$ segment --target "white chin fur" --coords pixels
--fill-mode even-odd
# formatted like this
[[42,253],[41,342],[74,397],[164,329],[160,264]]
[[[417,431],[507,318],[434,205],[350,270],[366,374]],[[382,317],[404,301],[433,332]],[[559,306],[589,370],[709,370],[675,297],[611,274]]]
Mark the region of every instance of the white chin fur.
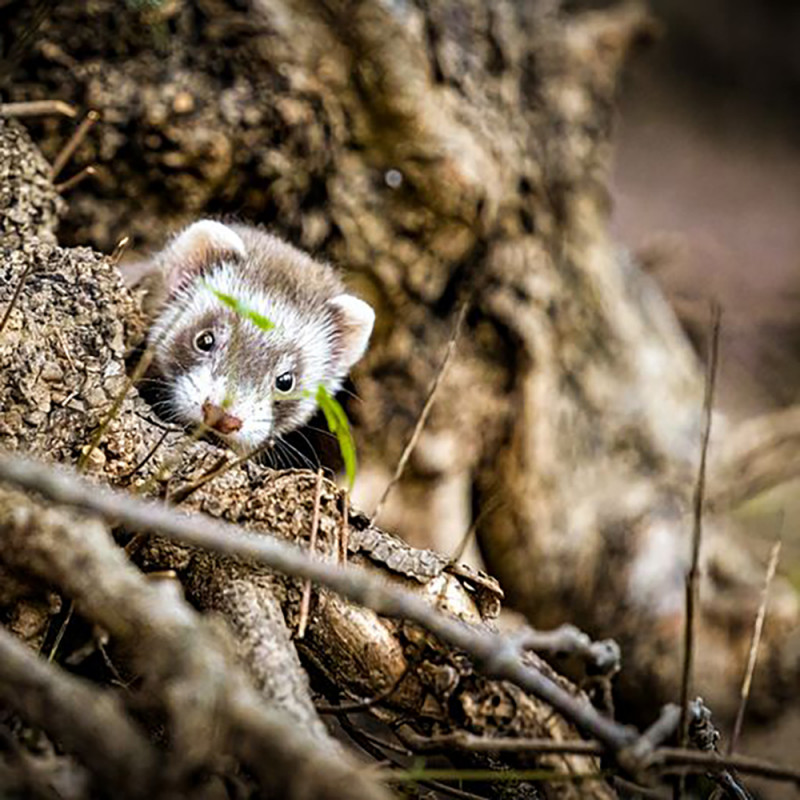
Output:
[[[175,380],[173,392],[173,409],[177,418],[181,423],[191,426],[200,426],[203,421],[202,405],[207,400],[222,406],[225,396],[225,384],[214,380],[208,370],[201,367],[188,374],[180,375]],[[253,422],[253,417],[258,418],[259,409],[252,405],[252,398],[244,397],[238,400],[234,399],[229,412],[243,420],[243,425],[239,431],[225,435],[215,432],[216,436],[238,453],[244,455],[262,446],[272,433],[270,421]]]
[[269,431],[259,429],[248,431],[245,424],[240,431],[227,435],[216,434],[220,439],[224,440],[227,445],[239,455],[246,455],[258,449],[267,442],[269,435]]

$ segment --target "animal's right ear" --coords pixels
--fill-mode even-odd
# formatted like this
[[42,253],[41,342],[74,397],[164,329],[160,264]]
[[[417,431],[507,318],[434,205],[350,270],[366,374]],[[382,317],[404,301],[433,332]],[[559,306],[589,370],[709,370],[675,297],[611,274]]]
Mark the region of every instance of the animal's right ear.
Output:
[[245,245],[240,236],[228,226],[212,220],[202,220],[192,224],[176,236],[160,256],[168,295],[172,294],[192,279],[202,274],[205,270],[224,259],[238,260],[244,257],[246,253]]

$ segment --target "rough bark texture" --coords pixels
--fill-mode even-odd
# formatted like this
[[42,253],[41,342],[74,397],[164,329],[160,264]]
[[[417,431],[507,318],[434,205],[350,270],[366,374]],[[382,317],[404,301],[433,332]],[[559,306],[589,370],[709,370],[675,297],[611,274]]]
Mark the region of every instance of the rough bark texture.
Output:
[[[236,643],[184,603],[169,581],[148,581],[132,567],[101,523],[78,515],[47,508],[15,492],[0,491],[0,566],[13,580],[4,582],[0,605],[3,621],[31,646],[41,647],[59,605],[48,599],[53,590],[75,604],[77,615],[111,635],[121,667],[137,685],[130,700],[148,733],[159,732],[169,741],[168,759],[159,760],[148,742],[138,755],[138,724],[125,717],[104,724],[123,728],[115,749],[96,754],[81,729],[63,737],[61,725],[84,695],[67,684],[53,716],[33,714],[25,703],[7,702],[30,724],[38,724],[90,770],[99,757],[104,765],[91,778],[127,797],[172,789],[177,795],[194,796],[191,775],[200,775],[203,791],[214,792],[212,773],[231,771],[220,758],[234,758],[270,797],[379,798],[386,794],[368,775],[357,772],[318,718],[290,631],[296,629],[302,587],[299,581],[158,541],[130,543],[129,551],[146,571],[173,569],[196,608],[222,615]],[[0,304],[6,309],[23,274],[25,278],[0,339],[4,385],[2,446],[72,463],[84,454],[115,399],[124,391],[124,339],[133,344],[141,339],[141,313],[110,261],[86,248],[63,249],[31,237],[10,252],[9,277],[0,286]],[[495,736],[526,735],[568,740],[578,733],[548,706],[507,684],[482,678],[469,661],[406,623],[388,621],[326,593],[315,592],[302,653],[323,689],[334,697],[373,697],[399,681],[396,691],[376,713],[387,724],[410,719],[417,733],[464,731]],[[177,495],[219,462],[220,450],[173,431],[171,442],[152,418],[152,410],[131,390],[85,465],[94,477],[138,492]],[[421,591],[433,603],[478,625],[498,615],[501,593],[495,581],[434,553],[416,550],[369,525],[363,514],[351,513],[350,558]],[[315,479],[310,473],[277,473],[249,462],[191,493],[185,506],[296,541],[309,536]],[[341,523],[341,491],[325,482],[318,547],[324,553],[336,552]],[[564,755],[489,760],[476,754],[473,765],[540,765],[581,772],[597,768],[594,758]],[[578,788],[567,783],[540,787],[548,797],[578,797]],[[126,786],[115,777],[140,763],[141,779]],[[590,796],[605,798],[615,796],[609,785],[594,781]],[[530,659],[571,692],[578,691],[531,655]],[[532,786],[516,787],[514,797],[539,796]],[[133,740],[125,747],[124,725],[133,725]],[[86,726],[98,736],[98,723],[92,716]],[[75,778],[74,797],[86,796],[78,785]],[[30,702],[30,681],[21,695]],[[36,209],[21,205],[27,215],[36,215]],[[14,622],[32,616],[24,627]]]
[[[375,342],[357,377],[361,477],[355,500],[369,508],[397,462],[440,362],[460,301],[472,301],[455,363],[444,380],[432,417],[382,521],[413,542],[447,550],[476,514],[480,551],[513,605],[539,626],[570,620],[599,635],[619,637],[628,663],[620,685],[627,715],[651,716],[654,703],[675,697],[679,667],[684,576],[688,564],[689,504],[699,448],[702,372],[668,306],[631,260],[615,248],[606,231],[606,177],[617,77],[629,48],[648,31],[646,16],[634,5],[571,16],[548,2],[339,2],[335,0],[257,0],[245,5],[214,0],[136,8],[102,0],[92,4],[60,3],[43,23],[40,40],[21,60],[6,91],[11,100],[57,97],[102,110],[104,120],[77,154],[75,168],[95,163],[100,176],[73,190],[62,241],[110,250],[125,233],[141,248],[157,244],[176,224],[202,213],[229,213],[267,224],[297,243],[346,267],[352,283],[379,311]],[[722,715],[734,706],[762,575],[752,557],[727,543],[725,507],[706,526],[698,688]],[[761,715],[776,715],[797,686],[798,667],[789,633],[797,634],[798,598],[786,585],[776,584],[751,702]],[[128,429],[124,416],[101,453],[133,463],[147,452],[142,426]],[[68,131],[63,123],[49,121],[33,129],[46,154],[54,155]],[[719,439],[736,435],[715,421]],[[451,538],[422,542],[431,531]],[[738,493],[712,484],[719,497]]]

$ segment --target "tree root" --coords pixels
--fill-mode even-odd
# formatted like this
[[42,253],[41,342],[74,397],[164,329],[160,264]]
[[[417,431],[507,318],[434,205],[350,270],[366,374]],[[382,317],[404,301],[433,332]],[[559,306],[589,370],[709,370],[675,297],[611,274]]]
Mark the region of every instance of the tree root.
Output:
[[[166,711],[170,746],[169,770],[175,781],[185,781],[194,769],[214,766],[222,753],[230,753],[256,775],[260,785],[274,795],[289,798],[339,798],[343,796],[373,800],[388,796],[378,783],[356,768],[344,754],[331,755],[332,747],[326,751],[302,728],[275,705],[268,706],[236,663],[220,633],[177,597],[147,579],[130,564],[99,521],[36,505],[19,493],[3,492],[0,496],[0,520],[5,533],[0,548],[1,561],[49,583],[73,599],[79,612],[114,636],[130,655],[131,662],[143,678],[146,701]],[[44,719],[45,730],[52,723]]]

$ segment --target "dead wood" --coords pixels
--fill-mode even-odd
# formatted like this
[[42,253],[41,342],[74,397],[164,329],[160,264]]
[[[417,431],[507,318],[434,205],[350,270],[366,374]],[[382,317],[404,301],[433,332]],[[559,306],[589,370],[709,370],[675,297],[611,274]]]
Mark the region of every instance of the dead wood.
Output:
[[[618,74],[628,51],[650,28],[641,8],[629,6],[585,14],[565,13],[549,2],[382,4],[263,0],[246,8],[218,0],[137,9],[104,0],[91,4],[60,2],[42,23],[48,45],[25,53],[6,92],[11,101],[58,98],[103,111],[104,119],[74,154],[76,171],[97,164],[98,182],[73,188],[63,239],[109,250],[128,232],[139,247],[157,244],[178,222],[202,212],[233,212],[271,225],[296,242],[348,267],[354,284],[379,308],[377,338],[358,379],[362,470],[355,502],[370,511],[398,463],[441,362],[461,297],[475,292],[458,351],[382,522],[420,544],[432,531],[442,552],[470,526],[473,503],[480,548],[511,602],[541,627],[572,621],[598,635],[617,637],[626,655],[621,687],[627,715],[647,717],[677,690],[681,600],[688,561],[688,512],[698,450],[702,379],[695,357],[659,292],[607,235],[606,172]],[[0,435],[3,445],[74,462],[120,386],[122,341],[138,327],[135,308],[107,263],[95,254],[44,248],[22,239],[33,231],[51,241],[60,201],[42,181],[47,166],[40,159],[30,167],[37,191],[3,193],[4,253],[0,308],[26,269],[25,290],[0,337]],[[762,579],[754,558],[730,543],[726,507],[790,474],[795,431],[769,419],[752,446],[720,418],[719,442],[744,443],[718,462],[712,442],[708,524],[698,639],[703,649],[698,687],[719,711],[732,713]],[[799,613],[796,593],[778,579],[753,687],[752,708],[766,718],[778,717],[794,693],[798,669],[791,638]],[[115,483],[147,459],[163,431],[137,418],[150,410],[130,398],[88,465]],[[52,119],[32,129],[53,161],[75,126]],[[377,534],[365,558],[410,563],[418,559]],[[376,627],[370,614],[359,624],[320,594],[314,602],[347,620],[357,634]],[[361,664],[352,694],[369,697],[375,686]],[[197,499],[212,515],[229,502],[212,492]],[[22,135],[16,121],[0,120],[4,133],[17,149]],[[404,658],[406,644],[387,634]]]
[[9,633],[0,628],[0,696],[5,707],[12,709],[28,722],[48,731],[90,768],[100,787],[107,785],[119,787],[120,793],[130,797],[145,797],[153,792],[158,758],[155,749],[127,715],[118,697],[72,677],[56,666],[50,666]]
[[[698,449],[702,378],[692,350],[656,287],[608,237],[606,176],[618,76],[629,51],[652,30],[646,14],[635,4],[575,15],[550,2],[436,2],[423,5],[262,0],[244,9],[219,0],[126,11],[119,24],[115,2],[92,4],[60,3],[42,24],[51,48],[26,55],[9,87],[9,100],[59,98],[103,111],[103,121],[75,153],[75,170],[96,165],[98,184],[74,187],[64,237],[110,250],[125,233],[139,246],[155,245],[182,220],[210,209],[266,222],[299,244],[346,266],[355,285],[378,309],[378,335],[358,377],[361,478],[353,500],[372,511],[409,439],[448,342],[460,298],[476,292],[455,358],[382,522],[414,543],[450,552],[470,525],[473,501],[480,512],[476,534],[488,568],[500,578],[509,600],[540,628],[570,622],[621,642],[638,681],[619,685],[632,709],[675,698],[684,572],[688,569],[690,495]],[[719,513],[709,520],[698,640],[708,642],[697,685],[719,713],[732,713],[750,620],[758,604],[760,567],[729,543],[727,505],[790,474],[795,439],[767,423],[760,450],[719,462],[712,442],[709,501]],[[753,688],[754,706],[773,714],[796,674],[780,653],[798,614],[796,595],[778,580],[773,619],[766,624],[761,672]],[[54,121],[35,130],[52,160],[74,130],[74,123]],[[740,440],[720,418],[718,442]]]
[[[0,517],[4,532],[0,552],[3,563],[55,587],[74,601],[79,612],[109,632],[123,646],[142,681],[145,701],[161,706],[168,716],[169,750],[159,788],[162,792],[172,781],[183,782],[189,773],[201,766],[212,767],[225,752],[238,757],[258,778],[263,789],[279,797],[341,797],[345,786],[348,797],[378,798],[388,796],[364,774],[354,769],[346,756],[331,745],[324,747],[286,715],[281,697],[272,697],[272,706],[266,704],[234,662],[224,639],[166,586],[150,582],[127,561],[123,550],[115,545],[104,526],[95,521],[39,507],[21,495],[4,491],[0,497]],[[109,728],[93,727],[79,743],[87,747],[101,747],[91,739],[111,733]],[[40,724],[54,736],[60,733],[58,716],[29,720]],[[87,702],[82,694],[72,700]]]

